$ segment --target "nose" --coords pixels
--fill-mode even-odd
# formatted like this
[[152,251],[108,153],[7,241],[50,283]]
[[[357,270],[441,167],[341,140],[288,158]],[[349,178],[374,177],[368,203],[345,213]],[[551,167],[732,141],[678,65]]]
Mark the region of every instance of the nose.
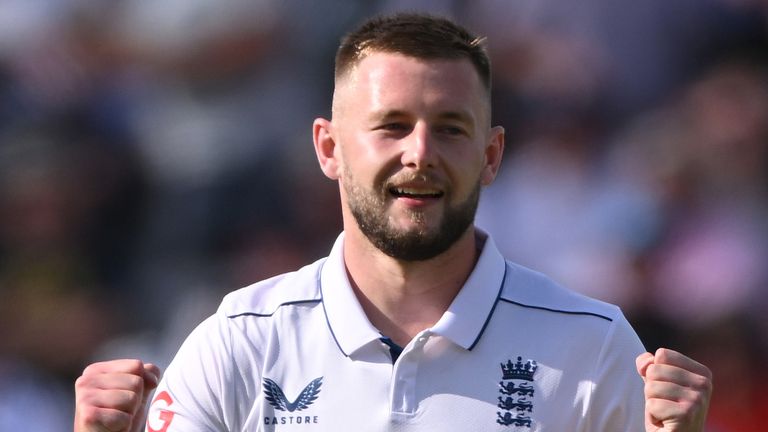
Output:
[[402,141],[402,149],[401,162],[405,166],[419,170],[435,167],[437,161],[437,148],[428,126],[422,123],[417,123],[410,133]]

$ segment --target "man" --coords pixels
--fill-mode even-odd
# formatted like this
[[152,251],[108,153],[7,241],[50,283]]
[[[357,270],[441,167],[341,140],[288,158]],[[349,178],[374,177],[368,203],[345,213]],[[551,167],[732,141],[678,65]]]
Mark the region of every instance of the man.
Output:
[[[490,126],[490,76],[488,60],[480,40],[449,21],[418,15],[398,15],[371,20],[344,39],[337,53],[332,119],[317,119],[313,126],[314,145],[322,171],[340,185],[344,230],[326,259],[227,295],[218,311],[192,332],[165,373],[151,402],[145,430],[153,432],[312,430],[355,431],[639,431],[702,431],[712,387],[708,368],[670,349],[648,354],[618,308],[567,291],[541,275],[504,260],[487,234],[472,226],[480,189],[494,181],[504,148],[504,129]],[[159,370],[138,360],[118,360],[90,365],[78,381],[75,431],[135,431],[144,426],[144,411],[149,394],[158,384]]]

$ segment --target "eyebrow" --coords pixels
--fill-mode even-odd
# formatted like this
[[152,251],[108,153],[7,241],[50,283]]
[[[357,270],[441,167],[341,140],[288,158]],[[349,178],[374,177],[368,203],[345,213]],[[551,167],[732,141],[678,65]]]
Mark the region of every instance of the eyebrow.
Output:
[[462,122],[468,124],[474,124],[474,118],[471,114],[467,112],[462,110],[463,111],[451,111],[443,112],[438,115],[438,119],[443,120],[454,120]]
[[[395,110],[385,110],[373,112],[368,117],[370,121],[375,122],[387,121],[388,120],[411,116],[407,111],[393,109]],[[450,111],[440,112],[437,117],[438,120],[453,120],[462,122],[468,124],[474,124],[474,117],[466,111],[461,110],[459,111]]]
[[386,121],[394,118],[407,117],[408,115],[405,111],[399,110],[383,110],[379,111],[376,111],[370,114],[367,118],[372,122],[377,122]]

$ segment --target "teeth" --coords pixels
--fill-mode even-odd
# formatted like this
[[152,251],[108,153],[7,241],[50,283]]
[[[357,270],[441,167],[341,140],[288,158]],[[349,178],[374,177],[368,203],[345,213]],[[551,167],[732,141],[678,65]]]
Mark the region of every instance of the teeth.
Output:
[[439,190],[429,189],[402,188],[401,188],[395,188],[394,191],[397,195],[414,196],[428,196],[432,197],[441,195],[441,192]]

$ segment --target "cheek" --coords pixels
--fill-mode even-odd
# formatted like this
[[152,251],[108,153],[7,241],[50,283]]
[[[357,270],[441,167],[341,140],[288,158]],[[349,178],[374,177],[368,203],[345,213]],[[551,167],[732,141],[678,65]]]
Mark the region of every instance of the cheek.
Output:
[[340,145],[342,157],[347,163],[351,163],[356,166],[365,166],[372,165],[383,158],[385,147],[371,139],[366,133],[360,132],[358,133],[352,133],[344,136],[343,144]]
[[346,154],[345,153],[342,164],[340,182],[358,189],[370,189],[379,180],[380,174],[379,170],[376,165],[371,163],[369,159],[364,155]]
[[351,171],[357,183],[374,184],[379,184],[393,175],[401,168],[400,163],[400,158],[396,151],[390,146],[381,145],[381,143],[371,143],[366,145],[360,145],[353,149],[349,149],[344,156],[345,166],[347,170]]
[[479,182],[484,182],[486,175],[486,171],[484,163],[484,158],[478,153],[467,150],[457,152],[450,157],[450,162],[446,163],[446,169],[449,175],[453,180],[457,187],[460,186],[467,189],[473,188]]

